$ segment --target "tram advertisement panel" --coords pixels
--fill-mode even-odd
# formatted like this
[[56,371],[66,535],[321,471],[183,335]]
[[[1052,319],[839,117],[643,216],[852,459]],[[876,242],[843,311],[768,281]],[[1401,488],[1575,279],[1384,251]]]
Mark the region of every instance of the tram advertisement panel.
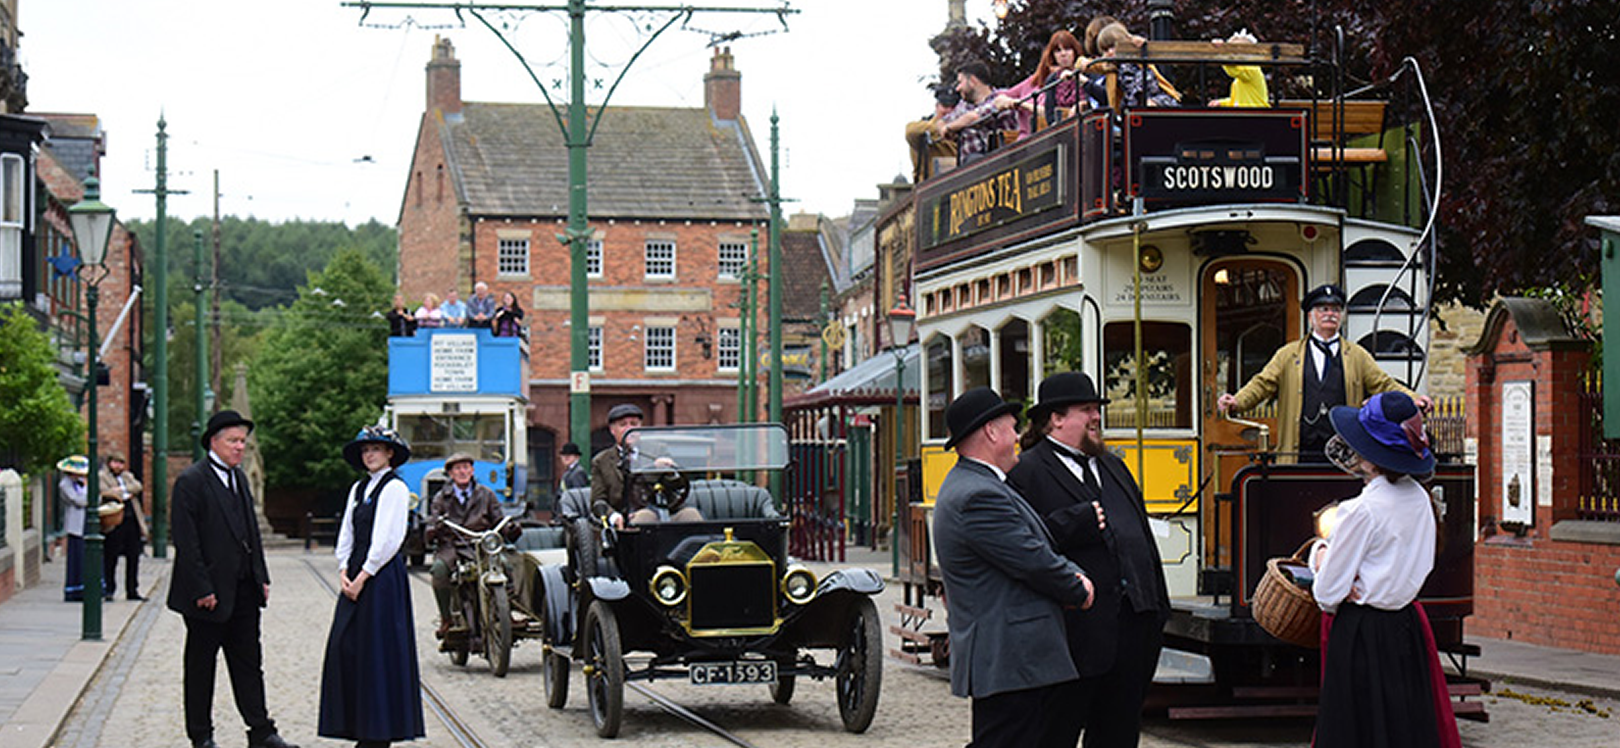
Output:
[[1306,133],[1303,113],[1292,111],[1258,111],[1245,109],[1220,111],[1174,110],[1129,112],[1126,133],[1126,162],[1131,165],[1131,195],[1143,197],[1150,206],[1187,205],[1235,202],[1293,202],[1307,198],[1308,182],[1305,178]]
[[1077,219],[1078,203],[1074,186],[1078,146],[1074,123],[1052,128],[1028,142],[1002,150],[981,161],[921,186],[918,198],[918,269],[922,269],[962,258]]

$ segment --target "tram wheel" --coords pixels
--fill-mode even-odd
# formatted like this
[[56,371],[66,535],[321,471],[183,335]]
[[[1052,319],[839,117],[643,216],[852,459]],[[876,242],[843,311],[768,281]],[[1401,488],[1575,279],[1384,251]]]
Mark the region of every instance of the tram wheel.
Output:
[[619,629],[614,611],[605,601],[597,600],[589,605],[584,626],[588,701],[598,737],[615,738],[622,722],[625,675],[623,655]]
[[880,623],[875,603],[869,598],[863,598],[852,608],[847,631],[847,639],[838,651],[836,685],[839,711],[846,731],[861,734],[869,727],[874,716],[881,686],[883,657]]

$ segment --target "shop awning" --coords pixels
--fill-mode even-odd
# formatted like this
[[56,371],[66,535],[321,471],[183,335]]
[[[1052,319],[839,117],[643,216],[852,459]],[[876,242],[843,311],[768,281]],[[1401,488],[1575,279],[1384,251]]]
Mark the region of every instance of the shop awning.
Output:
[[[876,405],[891,404],[896,400],[895,380],[896,357],[892,351],[882,351],[807,391],[784,402],[784,409],[842,405]],[[904,349],[904,396],[907,403],[917,403],[920,378],[920,353],[918,345],[913,344]]]

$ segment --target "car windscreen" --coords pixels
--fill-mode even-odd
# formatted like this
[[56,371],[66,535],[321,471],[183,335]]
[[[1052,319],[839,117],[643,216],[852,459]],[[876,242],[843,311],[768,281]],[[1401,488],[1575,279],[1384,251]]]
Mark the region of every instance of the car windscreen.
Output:
[[693,427],[661,427],[639,428],[628,433],[625,440],[636,448],[630,468],[632,472],[647,473],[677,470],[684,472],[720,472],[740,470],[773,470],[785,468],[789,458],[787,430],[779,424],[740,424]]

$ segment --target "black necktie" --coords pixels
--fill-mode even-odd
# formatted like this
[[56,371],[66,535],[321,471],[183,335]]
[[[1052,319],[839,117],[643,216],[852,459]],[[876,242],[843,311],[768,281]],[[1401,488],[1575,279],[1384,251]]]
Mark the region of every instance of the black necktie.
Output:
[[1083,488],[1086,492],[1094,494],[1099,492],[1099,488],[1092,473],[1090,466],[1090,458],[1085,454],[1054,441],[1052,443],[1056,451],[1072,460],[1079,466],[1080,480]]
[[1337,364],[1336,343],[1325,342],[1313,336],[1311,340],[1313,346],[1323,354],[1323,362],[1319,370],[1319,380],[1327,381],[1329,374]]

